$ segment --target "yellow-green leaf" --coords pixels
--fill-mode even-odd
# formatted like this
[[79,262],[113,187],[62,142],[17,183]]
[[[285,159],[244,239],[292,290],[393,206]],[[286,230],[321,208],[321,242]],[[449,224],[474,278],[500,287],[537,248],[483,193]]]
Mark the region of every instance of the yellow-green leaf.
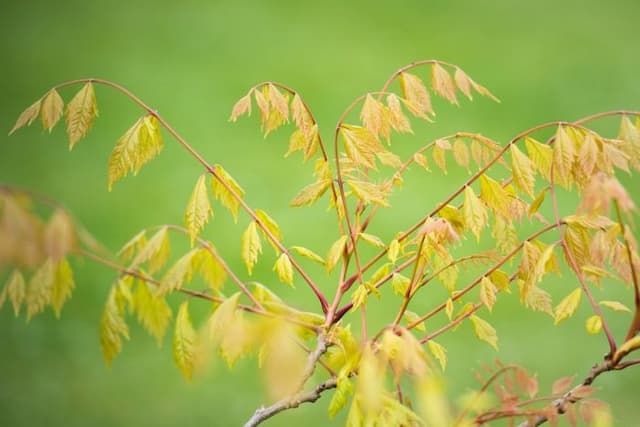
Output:
[[41,116],[44,129],[51,132],[62,116],[63,113],[64,103],[56,89],[51,89],[45,96],[42,102],[41,111]]
[[387,252],[387,256],[390,261],[395,264],[400,254],[401,249],[399,241],[395,239],[390,242],[389,248]]
[[222,166],[216,165],[214,168],[213,177],[211,182],[215,198],[218,200],[231,212],[235,222],[237,222],[240,203],[239,199],[242,199],[245,193],[241,186],[237,182]]
[[19,314],[21,306],[25,300],[26,290],[25,280],[22,274],[19,270],[14,270],[7,281],[0,295],[0,309],[7,297],[10,300],[12,304],[16,318]]
[[395,294],[402,296],[404,296],[406,293],[410,284],[410,279],[407,277],[399,273],[393,273],[391,282],[392,288]]
[[148,261],[148,267],[149,273],[153,274],[164,266],[170,254],[170,246],[167,227],[162,227],[153,235],[134,259],[132,263],[134,267]]
[[535,179],[532,162],[515,144],[512,144],[510,149],[511,153],[512,167],[512,171],[515,185],[525,193],[532,197],[534,196]]
[[129,340],[129,330],[124,318],[123,311],[119,306],[117,302],[117,292],[116,287],[112,287],[103,312],[100,324],[100,341],[103,355],[108,366],[110,365],[114,357],[121,351],[122,345],[122,337]]
[[464,203],[462,209],[464,219],[467,226],[474,234],[479,241],[481,231],[487,225],[488,215],[486,209],[471,187],[466,187],[464,191]]
[[251,221],[242,236],[241,243],[241,257],[247,268],[249,274],[251,275],[259,256],[262,252],[262,245],[255,221]]
[[180,258],[167,272],[164,276],[158,289],[158,295],[164,295],[174,290],[181,288],[185,282],[189,282],[193,276],[193,272],[197,266],[201,252],[201,249],[192,249]]
[[359,235],[360,238],[371,245],[378,248],[383,248],[386,246],[385,245],[382,240],[378,237],[374,235],[360,232]]
[[93,124],[94,120],[98,115],[98,111],[94,89],[92,83],[86,83],[67,105],[66,114],[66,119],[67,131],[70,143],[70,150],[81,139],[86,136]]
[[[274,219],[270,217],[267,213],[260,209],[255,210],[256,217],[260,220],[260,222],[271,234],[278,241],[282,241],[282,236],[281,231],[279,226]],[[262,227],[259,228],[265,238],[272,246],[276,252],[279,252],[279,249],[275,241],[270,238]]]
[[217,260],[211,252],[215,253],[215,248],[209,243],[210,247],[201,249],[201,254],[199,255],[200,263],[198,270],[200,274],[209,287],[215,290],[221,290],[227,277],[227,273],[222,264]]
[[29,126],[36,120],[40,113],[41,105],[41,100],[38,100],[31,105],[21,113],[14,126],[9,133],[10,136],[17,130],[25,126]]
[[573,316],[579,304],[582,292],[581,288],[577,288],[564,298],[561,301],[555,308],[554,313],[554,324],[557,325],[562,321]]
[[567,130],[563,126],[559,126],[555,138],[553,153],[554,177],[558,184],[559,184],[566,188],[570,187],[573,178],[571,177],[573,164],[575,157],[576,145],[571,136]]
[[155,337],[159,345],[161,344],[172,315],[171,309],[163,297],[155,294],[151,290],[146,282],[139,282],[135,292],[133,296],[134,300],[134,306],[138,320],[142,325],[151,335]]
[[585,327],[588,333],[591,334],[597,334],[601,331],[602,325],[602,321],[601,317],[597,315],[593,315],[587,319],[585,323]]
[[232,319],[237,306],[240,293],[239,291],[222,302],[216,309],[208,320],[208,328],[209,338],[218,343],[223,338],[225,329],[227,328]]
[[447,359],[446,353],[447,351],[445,347],[438,343],[430,339],[427,344],[429,350],[432,354],[438,361],[443,371],[446,369]]
[[326,259],[326,268],[329,273],[336,265],[341,258],[346,247],[348,239],[348,235],[341,235],[332,245],[329,250]]
[[528,215],[531,216],[535,215],[538,211],[543,202],[544,202],[546,193],[549,188],[545,187],[539,193],[531,204],[528,210]]
[[314,252],[309,249],[299,246],[292,246],[291,249],[298,253],[300,255],[311,260],[320,264],[323,265],[325,264],[325,260],[320,256]]
[[510,203],[510,197],[506,190],[498,182],[483,174],[480,177],[480,197],[490,208],[507,218],[511,215],[509,209]]
[[529,137],[526,137],[525,142],[529,156],[528,156],[536,170],[546,179],[550,180],[550,172],[553,161],[553,149],[549,146],[541,143]]
[[358,126],[343,124],[340,128],[340,132],[343,138],[344,147],[347,157],[357,165],[370,169],[375,169],[375,154],[384,151],[384,148],[376,136],[370,132],[367,128]]
[[383,185],[373,183],[365,181],[355,180],[346,180],[347,185],[350,187],[356,197],[365,205],[373,203],[383,206],[389,206],[389,205],[386,199],[388,192],[387,188]]
[[389,116],[383,104],[376,100],[371,94],[367,94],[364,101],[360,116],[363,125],[375,136],[381,135],[387,137],[389,136],[389,131],[390,127]]
[[498,350],[498,338],[495,329],[486,321],[482,319],[476,315],[471,315],[470,317],[476,336],[481,340],[486,342],[490,345],[495,349]]
[[206,183],[206,175],[202,174],[198,179],[188,203],[185,213],[185,224],[190,236],[192,247],[200,232],[208,221],[212,214],[212,210],[208,195]]
[[604,300],[606,301],[600,301],[600,305],[604,306],[611,309],[615,311],[626,312],[631,312],[631,311],[628,307],[621,303],[617,301],[608,301]]
[[146,234],[146,229],[139,232],[126,243],[123,246],[117,254],[123,261],[127,261],[132,258],[135,253],[140,251],[145,247],[147,243]]
[[278,258],[274,266],[274,270],[275,270],[278,276],[280,281],[288,285],[293,286],[293,269],[291,261],[288,255],[283,252]]
[[195,359],[195,354],[196,334],[191,321],[188,309],[188,301],[184,301],[180,306],[176,318],[175,330],[173,344],[173,350],[174,360],[186,379],[190,380],[192,377]]
[[52,291],[55,278],[55,266],[52,260],[49,258],[37,269],[29,281],[26,291],[25,302],[26,302],[27,320],[29,320],[35,315],[43,311],[45,307],[51,303]]
[[409,120],[403,112],[401,106],[398,96],[392,93],[387,96],[387,103],[389,115],[390,124],[393,129],[401,133],[412,133],[411,126]]
[[63,306],[66,301],[70,297],[75,285],[71,268],[66,258],[62,258],[55,267],[55,271],[51,291],[51,305],[54,310],[56,317],[60,318],[60,313]]
[[415,329],[419,331],[426,332],[426,326],[424,322],[425,321],[420,321],[420,316],[416,313],[412,311],[408,310],[406,310],[403,316],[403,317],[408,326],[409,325],[416,323],[414,327],[415,327]]
[[320,180],[308,185],[301,190],[294,198],[290,203],[290,206],[295,207],[307,206],[312,204],[320,198],[326,191],[330,187],[331,183],[331,179],[322,179]]
[[353,393],[353,386],[349,378],[345,376],[340,376],[337,381],[337,386],[328,408],[329,418],[332,419],[346,404],[350,395]]
[[480,300],[489,310],[491,312],[496,300],[497,287],[494,285],[488,277],[484,276],[481,280],[480,287]]
[[469,150],[466,143],[461,139],[456,139],[453,144],[453,155],[455,160],[459,165],[463,167],[469,171],[469,167],[470,157]]

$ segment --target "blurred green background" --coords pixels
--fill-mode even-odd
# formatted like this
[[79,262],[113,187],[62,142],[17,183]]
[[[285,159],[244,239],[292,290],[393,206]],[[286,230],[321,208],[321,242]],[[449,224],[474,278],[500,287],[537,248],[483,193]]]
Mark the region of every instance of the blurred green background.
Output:
[[[304,245],[323,253],[336,235],[333,214],[320,207],[293,211],[286,206],[298,189],[311,180],[311,171],[296,158],[283,160],[289,133],[281,130],[264,142],[255,117],[233,124],[226,122],[232,105],[249,87],[263,80],[281,81],[298,90],[314,110],[325,138],[330,139],[335,121],[351,100],[366,91],[378,89],[394,70],[414,60],[436,58],[457,64],[502,99],[501,105],[482,98],[456,109],[436,100],[438,123],[422,128],[410,147],[458,129],[479,132],[503,142],[522,130],[549,120],[574,119],[603,110],[640,108],[639,2],[634,0],[602,2],[598,1],[375,1],[163,1],[38,1],[4,2],[0,19],[0,54],[4,58],[0,82],[0,128],[8,131],[21,111],[54,84],[77,77],[101,77],[123,84],[155,108],[210,162],[223,164],[244,186],[250,205],[266,209],[283,227],[287,243]],[[0,426],[109,426],[240,425],[264,400],[254,358],[241,362],[232,373],[218,361],[211,371],[187,385],[173,363],[168,339],[161,348],[137,326],[133,326],[132,339],[110,369],[104,366],[99,346],[98,323],[113,273],[84,260],[75,260],[77,289],[58,322],[49,311],[26,325],[23,318],[16,319],[6,307],[0,314]],[[89,230],[114,251],[143,226],[181,222],[188,195],[201,171],[195,161],[168,138],[164,152],[136,177],[117,183],[112,193],[106,192],[106,163],[113,143],[141,114],[128,100],[109,89],[97,87],[100,116],[88,138],[69,154],[62,126],[47,136],[35,126],[3,139],[0,148],[0,180],[42,192],[64,203]],[[545,391],[560,375],[584,376],[605,351],[603,336],[588,336],[582,327],[589,311],[583,306],[579,314],[556,329],[545,315],[520,311],[515,294],[500,300],[492,315],[484,314],[499,330],[502,361],[521,363],[537,373]],[[393,201],[394,210],[384,214],[375,232],[386,237],[418,218],[465,177],[453,170],[448,176],[416,174]],[[467,326],[440,340],[449,347],[451,392],[460,392],[473,385],[472,371],[497,356],[493,350],[475,339]],[[600,397],[611,402],[618,426],[638,424],[637,390],[640,368],[599,378]],[[239,271],[238,240],[245,218],[236,227],[216,204],[216,218],[205,231]],[[318,402],[278,416],[266,425],[326,425],[329,394]],[[299,307],[314,308],[309,291],[301,282],[293,292],[278,284],[265,262],[258,271],[262,281],[294,299]],[[567,274],[544,284],[560,297],[576,286]],[[372,309],[376,315],[395,313],[398,302],[391,297]],[[612,325],[622,333],[627,316],[612,314]],[[618,283],[610,283],[611,292],[623,298],[629,293]],[[314,271],[325,289],[333,289],[321,271]],[[638,194],[637,184],[629,179],[625,182]],[[69,101],[74,91],[65,90],[62,97]],[[596,295],[612,295],[606,289]]]

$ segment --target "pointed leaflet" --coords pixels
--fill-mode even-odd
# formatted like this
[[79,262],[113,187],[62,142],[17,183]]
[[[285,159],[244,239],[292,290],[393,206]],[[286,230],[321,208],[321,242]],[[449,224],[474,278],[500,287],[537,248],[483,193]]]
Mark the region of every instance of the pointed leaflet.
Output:
[[429,350],[432,354],[438,361],[440,364],[442,371],[446,370],[447,358],[446,353],[447,351],[445,347],[438,343],[430,339],[427,343]]
[[470,162],[469,150],[466,144],[463,140],[458,138],[454,141],[453,146],[453,155],[455,160],[459,165],[463,167],[469,171],[469,160]]
[[378,237],[377,236],[366,233],[359,233],[358,236],[364,241],[375,247],[379,248],[383,248],[386,246],[385,245],[382,240]]
[[325,264],[325,260],[320,256],[314,252],[304,247],[298,246],[292,246],[291,249],[295,251],[300,255],[311,260],[323,265]]
[[54,275],[51,292],[51,305],[57,318],[59,318],[61,310],[66,300],[70,297],[75,285],[71,268],[66,258],[62,258],[55,267]]
[[532,161],[514,144],[512,144],[510,149],[511,153],[512,167],[512,171],[515,184],[518,188],[531,197],[534,197],[535,178],[534,175]]
[[172,315],[171,309],[163,297],[155,295],[151,290],[146,282],[139,282],[133,297],[134,305],[138,320],[142,325],[151,335],[155,337],[159,345],[161,344]]
[[249,274],[251,275],[253,268],[258,260],[258,256],[262,253],[262,244],[257,229],[257,225],[255,221],[251,221],[242,236],[241,243],[241,257],[247,268]]
[[117,304],[117,287],[112,287],[103,312],[100,324],[100,341],[103,355],[108,366],[110,365],[114,357],[121,351],[122,345],[122,337],[129,340],[129,330],[124,318],[123,309]]
[[35,315],[43,311],[45,307],[51,303],[52,288],[55,280],[55,266],[52,260],[49,258],[38,268],[32,276],[27,287],[25,300],[27,313],[27,320],[29,320]]
[[58,122],[62,116],[63,113],[64,103],[58,92],[54,88],[45,95],[45,96],[42,102],[41,111],[41,116],[44,129],[51,132],[53,128]]
[[496,300],[497,287],[495,286],[487,276],[482,277],[480,285],[480,300],[489,310],[491,312]]
[[400,101],[397,95],[393,94],[389,94],[387,97],[387,102],[389,117],[389,121],[392,128],[398,132],[403,133],[412,133],[411,125],[408,119],[402,110]]
[[236,122],[239,117],[245,114],[251,116],[251,93],[248,94],[239,99],[233,107],[229,121]]
[[471,315],[470,317],[476,336],[481,340],[485,341],[495,349],[498,350],[498,338],[495,329],[487,322],[476,315]]
[[418,117],[428,120],[428,116],[425,114],[434,114],[429,94],[424,84],[421,79],[414,75],[406,72],[400,74],[399,79],[403,96],[406,101],[406,105],[411,113]]
[[270,217],[267,213],[260,209],[256,209],[255,213],[260,222],[269,232],[276,240],[275,242],[270,238],[262,227],[259,228],[264,237],[271,245],[277,253],[280,251],[277,245],[277,241],[282,241],[282,234],[279,226],[274,219]]
[[582,291],[580,288],[577,288],[564,298],[561,301],[556,307],[554,311],[554,323],[555,325],[559,324],[562,320],[569,318],[574,314],[579,304]]
[[72,99],[67,106],[66,111],[66,122],[70,145],[69,146],[70,150],[81,139],[86,136],[92,126],[94,120],[98,115],[96,100],[93,85],[92,83],[86,83],[78,93]]
[[175,330],[173,344],[173,350],[174,360],[186,379],[190,380],[192,377],[195,359],[195,353],[196,333],[192,324],[188,309],[188,301],[184,301],[180,306],[176,318]]
[[44,244],[47,255],[52,258],[56,262],[63,258],[66,254],[74,249],[76,244],[76,235],[75,226],[69,215],[62,208],[57,208],[49,220],[44,231]]
[[343,138],[344,149],[347,156],[354,164],[371,169],[376,169],[375,159],[375,154],[380,152],[385,151],[378,138],[367,129],[363,127],[343,124],[340,128],[340,132]]
[[207,325],[209,337],[214,343],[218,344],[224,336],[224,332],[228,325],[232,320],[237,306],[240,293],[238,292],[225,300],[218,306],[209,319]]
[[346,180],[346,184],[350,187],[354,194],[363,204],[367,205],[373,203],[383,206],[390,206],[386,200],[388,190],[385,186],[365,181],[353,180]]
[[511,198],[505,189],[496,181],[484,174],[480,176],[480,197],[486,204],[489,207],[496,212],[501,214],[506,218],[510,218],[510,212],[509,210]]
[[245,193],[241,186],[237,182],[221,165],[215,165],[214,170],[213,177],[211,182],[215,198],[218,200],[231,212],[235,222],[237,222],[238,216],[238,212],[240,205],[240,199],[242,199]]
[[185,213],[185,224],[190,236],[192,247],[196,238],[209,219],[212,214],[212,209],[209,201],[206,183],[206,174],[202,174],[197,181],[187,206]]
[[529,158],[536,169],[545,179],[550,180],[550,172],[553,161],[553,149],[549,146],[541,143],[528,136],[525,140]]
[[134,267],[139,265],[148,261],[149,263],[148,267],[149,273],[153,274],[154,273],[164,266],[169,256],[170,250],[170,246],[167,227],[161,227],[144,246],[133,260],[132,265]]
[[343,234],[339,239],[334,242],[330,248],[327,255],[326,268],[329,273],[336,265],[342,256],[347,244],[348,236]]
[[432,155],[434,163],[442,170],[444,174],[447,174],[446,155],[446,151],[451,151],[451,144],[447,139],[443,139],[436,140],[432,150]]
[[[410,310],[406,310],[403,316],[403,318],[408,325],[415,324],[414,328],[419,331],[426,332],[426,326],[424,321],[420,321],[420,316],[416,313]],[[376,283],[372,280],[371,281],[372,283]]]
[[125,133],[118,141],[111,154],[109,159],[108,170],[108,182],[109,190],[111,190],[115,182],[132,172],[135,176],[138,173],[142,166],[157,156],[163,147],[162,138],[157,120],[154,116],[148,115],[141,118],[130,128]]
[[466,187],[464,191],[464,203],[462,209],[462,211],[466,226],[474,233],[479,241],[480,233],[487,223],[488,217],[486,209],[479,198],[476,195],[471,187]]
[[322,179],[306,186],[298,193],[290,203],[290,206],[294,207],[298,207],[307,206],[312,204],[320,198],[326,191],[330,186],[332,181],[329,179]]
[[269,100],[271,104],[285,119],[285,121],[288,121],[289,110],[287,98],[280,92],[276,86],[269,82],[269,91],[268,89]]
[[180,258],[167,272],[161,281],[161,284],[157,291],[158,295],[164,295],[176,289],[180,289],[185,282],[189,282],[193,276],[193,272],[200,261],[199,259],[202,252],[200,249],[192,249]]
[[454,79],[457,86],[464,95],[470,100],[472,100],[471,87],[471,79],[461,69],[456,67],[454,74]]
[[447,70],[446,70],[438,63],[434,63],[432,67],[432,87],[436,93],[446,99],[451,103],[455,105],[458,105],[456,94],[455,86],[451,77]]
[[278,275],[280,281],[288,285],[293,286],[293,269],[290,258],[286,253],[282,253],[278,258],[274,266],[274,269]]
[[607,307],[615,311],[630,312],[631,312],[631,310],[623,304],[617,301],[600,301],[600,305]]
[[217,260],[211,252],[215,253],[215,249],[210,243],[208,248],[202,248],[199,256],[200,260],[200,264],[198,268],[199,273],[210,288],[217,290],[221,290],[227,277],[227,273],[222,264]]
[[569,133],[563,126],[559,126],[556,133],[553,151],[553,161],[555,178],[556,182],[566,188],[570,187],[572,180],[572,169],[575,156],[575,143],[572,138],[573,132]]
[[339,376],[337,382],[337,386],[333,396],[330,402],[328,409],[329,418],[332,419],[346,404],[350,395],[353,394],[353,386],[351,382],[347,376]]
[[29,126],[36,120],[40,113],[41,105],[41,100],[38,100],[31,105],[21,113],[14,126],[9,133],[10,136],[17,130],[25,126]]
[[10,300],[16,317],[18,316],[22,304],[25,299],[26,289],[25,280],[22,274],[19,270],[14,270],[7,281],[3,290],[0,296],[0,309],[7,297]]

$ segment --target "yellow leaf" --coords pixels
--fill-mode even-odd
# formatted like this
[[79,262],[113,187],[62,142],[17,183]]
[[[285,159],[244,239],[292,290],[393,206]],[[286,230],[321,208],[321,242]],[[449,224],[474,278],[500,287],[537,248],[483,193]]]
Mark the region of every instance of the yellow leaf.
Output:
[[190,380],[192,377],[195,359],[195,354],[196,334],[191,321],[188,309],[188,301],[184,301],[180,306],[176,318],[173,346],[173,352],[174,360],[184,376],[186,380]]
[[303,101],[300,96],[296,93],[293,98],[291,104],[291,111],[293,120],[298,129],[304,134],[308,133],[310,129],[314,124],[313,120],[308,111]]
[[561,301],[555,308],[554,313],[554,324],[556,325],[560,323],[561,321],[571,317],[575,312],[579,304],[582,291],[580,288],[577,288],[564,298]]
[[413,157],[413,161],[417,164],[424,168],[427,171],[429,171],[428,162],[427,158],[424,154],[420,153],[415,153]]
[[255,221],[251,221],[242,236],[241,243],[241,257],[247,268],[249,274],[251,275],[253,268],[258,260],[258,256],[262,253],[262,244],[257,229],[257,225]]
[[169,256],[170,250],[170,245],[167,227],[161,227],[140,251],[132,263],[133,267],[137,266],[148,261],[149,263],[148,267],[149,273],[153,274],[154,273],[164,266]]
[[202,174],[198,179],[195,186],[186,208],[185,215],[185,224],[189,234],[192,246],[212,214],[212,210],[208,195],[206,183],[206,175]]
[[385,245],[379,237],[366,233],[359,233],[359,237],[366,242],[375,247],[382,248],[386,247],[385,246]]
[[120,250],[117,255],[124,261],[130,260],[134,253],[138,252],[144,248],[147,243],[146,234],[146,230],[143,230],[138,233],[126,243]]
[[594,136],[589,132],[584,139],[579,151],[577,159],[578,161],[578,165],[585,176],[590,177],[593,173],[599,157],[599,149]]
[[445,304],[445,312],[449,320],[453,319],[452,318],[454,308],[453,301],[451,298],[448,298]]
[[454,83],[448,71],[443,68],[437,61],[432,67],[432,87],[436,93],[446,99],[451,103],[458,106],[458,102],[456,96],[456,92]]
[[348,239],[348,235],[341,235],[332,245],[329,250],[326,259],[326,268],[329,273],[336,265],[341,258],[346,247]]
[[389,119],[391,127],[395,130],[401,133],[412,133],[411,125],[408,119],[402,110],[400,101],[396,94],[389,94],[387,97],[387,105],[389,113]]
[[453,144],[453,155],[455,160],[459,165],[463,167],[469,171],[469,163],[470,159],[469,150],[467,146],[464,141],[460,139],[456,139]]
[[489,276],[490,280],[494,284],[496,288],[503,292],[510,293],[510,279],[507,273],[499,269],[492,272]]
[[420,316],[416,313],[412,311],[408,310],[406,310],[403,316],[404,319],[407,324],[408,325],[412,324],[416,322],[415,329],[419,331],[426,332],[426,326],[424,322],[425,321],[418,321],[420,320]]
[[495,96],[487,89],[476,82],[470,79],[470,81],[471,85],[476,92],[483,96],[486,96],[498,103],[501,101]]
[[238,100],[233,107],[229,120],[232,122],[236,122],[238,118],[244,114],[251,115],[251,94],[249,93]]
[[471,187],[466,187],[464,191],[464,203],[462,209],[464,219],[467,226],[475,235],[479,242],[480,233],[487,223],[488,217],[486,209],[479,198],[476,195]]
[[384,165],[389,166],[395,168],[400,168],[403,164],[403,163],[399,156],[389,151],[381,151],[376,153],[376,156],[380,162]]
[[76,234],[75,227],[71,218],[63,209],[57,208],[48,222],[44,231],[44,244],[47,255],[57,262],[61,259],[68,253],[74,249],[76,245]]
[[40,113],[41,105],[41,100],[38,100],[31,105],[21,113],[14,126],[9,133],[10,136],[17,130],[25,126],[29,126],[36,120]]
[[274,270],[275,270],[278,276],[280,281],[288,285],[293,286],[293,269],[291,261],[288,255],[283,252],[278,258],[274,266]]
[[471,79],[461,69],[456,67],[454,74],[454,79],[456,83],[461,92],[470,100],[472,100],[471,87]]
[[597,334],[601,331],[602,325],[602,321],[601,317],[597,315],[593,315],[586,320],[585,327],[588,333],[591,334]]
[[430,339],[427,344],[428,347],[433,356],[438,360],[443,371],[446,369],[447,359],[446,353],[447,351],[445,347],[438,343]]
[[575,142],[567,131],[563,126],[559,126],[555,138],[553,153],[554,178],[557,183],[563,187],[568,188],[571,186],[572,178],[572,169],[575,158]]
[[295,207],[307,206],[312,204],[320,198],[326,191],[330,186],[332,181],[329,179],[322,179],[306,186],[298,193],[290,203],[290,206]]
[[406,72],[402,72],[399,77],[400,84],[403,97],[407,102],[405,103],[411,113],[418,117],[428,120],[428,116],[425,114],[434,114],[429,94],[424,84],[421,79],[414,75]]
[[157,156],[163,147],[162,139],[156,117],[148,115],[141,118],[119,139],[110,156],[108,168],[108,183],[110,192],[115,182],[132,172],[136,176],[142,166]]
[[402,296],[404,296],[406,293],[410,284],[410,279],[407,277],[399,273],[393,273],[391,282],[392,288],[395,294]]
[[81,139],[86,136],[93,124],[94,120],[98,115],[96,99],[92,83],[86,83],[83,87],[73,98],[67,106],[66,113],[66,119],[67,131],[70,143],[70,150]]
[[298,253],[300,255],[311,260],[323,265],[325,264],[325,260],[320,256],[314,252],[304,247],[298,246],[292,246],[291,249]]
[[418,379],[417,390],[417,398],[421,415],[422,415],[424,424],[430,427],[449,427],[459,423],[454,422],[452,411],[445,387],[444,379],[439,375],[431,374]]
[[495,215],[495,223],[491,234],[496,240],[496,248],[503,254],[507,254],[516,247],[519,241],[515,227],[513,222],[508,221],[503,217],[499,215]]
[[10,300],[12,304],[16,318],[19,314],[21,306],[25,299],[26,289],[25,280],[22,274],[19,270],[14,270],[7,281],[0,296],[0,309],[7,297]]
[[138,320],[142,325],[151,335],[155,337],[159,345],[161,344],[172,315],[171,309],[163,297],[156,295],[150,290],[149,285],[145,282],[139,282],[133,295],[134,305]]
[[528,214],[530,217],[536,214],[538,211],[543,202],[544,202],[546,193],[549,188],[545,187],[539,193],[531,204],[528,210]]
[[100,324],[100,339],[102,351],[107,365],[110,365],[114,357],[121,351],[122,345],[122,337],[129,340],[129,330],[124,318],[123,310],[119,306],[117,302],[117,287],[112,287],[103,312]]
[[498,338],[495,329],[487,322],[476,315],[471,315],[470,319],[473,325],[476,336],[481,340],[485,341],[490,345],[496,350],[498,350]]
[[215,250],[210,243],[210,248],[203,248],[199,257],[201,261],[198,270],[200,274],[210,288],[217,290],[221,290],[227,277],[227,273],[223,266],[213,255],[211,251],[215,252]]
[[51,259],[47,259],[35,272],[31,278],[27,287],[25,299],[27,314],[27,320],[29,320],[35,315],[43,311],[45,307],[51,303],[52,290],[55,278],[55,265]]
[[387,252],[387,256],[390,261],[395,264],[400,254],[401,249],[399,241],[395,239],[390,242],[389,248]]
[[352,296],[352,311],[355,311],[366,303],[369,292],[367,286],[363,285],[359,285],[353,293]]
[[511,153],[513,178],[516,185],[519,188],[525,193],[532,197],[534,196],[535,179],[531,160],[514,144],[512,144],[510,149]]
[[41,116],[44,129],[51,132],[53,128],[58,122],[62,116],[63,113],[64,103],[56,89],[51,89],[45,96],[42,102],[41,111]]
[[193,275],[193,272],[199,261],[200,249],[192,249],[180,258],[167,272],[161,281],[161,283],[157,293],[160,295],[164,295],[174,290],[182,288],[183,284],[190,281]]
[[348,158],[358,166],[365,167],[369,169],[376,169],[375,158],[375,154],[380,152],[385,151],[378,138],[366,128],[362,127],[343,124],[340,128],[340,132],[342,136],[345,152]]
[[269,100],[272,106],[284,117],[285,121],[288,121],[289,110],[287,98],[280,92],[276,86],[269,82],[269,91],[268,89]]
[[227,328],[232,319],[237,306],[240,293],[238,292],[223,301],[216,309],[210,317],[208,321],[208,326],[209,339],[213,340],[215,343],[219,343],[224,336],[224,332]]
[[446,155],[446,151],[451,150],[451,145],[448,140],[440,139],[435,141],[436,142],[432,150],[432,157],[434,162],[443,172],[443,173],[447,174]]
[[506,190],[498,182],[483,174],[480,177],[480,198],[492,209],[496,212],[501,214],[506,218],[510,218],[510,213],[509,209],[510,205],[510,197]]
[[550,172],[553,161],[553,149],[549,146],[541,143],[529,137],[526,137],[525,142],[529,156],[528,156],[536,170],[548,181],[550,178]]
[[617,301],[600,301],[600,305],[607,307],[615,311],[630,312],[631,312],[631,310],[623,304]]
[[71,268],[66,258],[62,258],[56,263],[55,269],[51,292],[51,305],[57,318],[59,318],[61,310],[66,300],[70,297],[75,285]]
[[367,205],[373,203],[383,206],[389,206],[389,205],[386,199],[388,191],[384,185],[377,184],[365,181],[353,180],[346,180],[346,184],[350,187],[354,194],[363,204]]
[[[525,290],[523,285],[521,288],[521,298],[526,306],[536,311],[540,311],[548,314],[553,317],[552,299],[549,293],[541,289],[537,286],[533,286]],[[523,295],[523,291],[527,293]]]
[[[276,222],[265,212],[263,210],[257,209],[255,213],[260,222],[274,237],[278,241],[282,241],[282,236],[280,228]],[[276,252],[280,251],[275,241],[272,240],[263,229],[261,226],[260,229],[264,237],[272,246]]]
[[373,136],[381,135],[388,138],[390,127],[389,116],[383,104],[376,100],[371,94],[367,94],[361,112],[360,117],[365,128],[369,130]]
[[211,182],[214,195],[217,200],[218,200],[231,212],[235,222],[237,222],[240,203],[239,199],[242,199],[245,193],[241,186],[237,182],[222,166],[216,165],[214,168],[214,174]]
[[630,174],[629,165],[629,156],[611,142],[604,142],[602,145],[602,159],[606,170],[613,173],[613,166]]
[[496,300],[497,287],[494,285],[488,277],[484,276],[481,280],[480,287],[480,300],[489,310],[491,312]]
[[349,378],[345,376],[340,376],[337,381],[337,386],[328,408],[329,418],[332,419],[346,404],[350,395],[353,393],[353,386]]

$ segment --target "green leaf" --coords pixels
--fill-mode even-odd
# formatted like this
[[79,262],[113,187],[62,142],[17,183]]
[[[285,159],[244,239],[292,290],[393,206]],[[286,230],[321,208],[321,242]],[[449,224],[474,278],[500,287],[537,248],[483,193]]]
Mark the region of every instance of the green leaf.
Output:
[[241,186],[237,182],[222,166],[216,165],[214,168],[213,177],[211,181],[213,191],[215,198],[221,202],[231,213],[236,223],[237,223],[240,204],[240,199],[242,199],[245,193]]
[[158,295],[165,295],[173,290],[180,289],[184,283],[190,281],[197,266],[200,261],[200,254],[203,252],[199,249],[192,249],[180,258],[167,272],[161,281],[161,284],[157,291]]
[[67,131],[70,143],[69,148],[72,149],[77,142],[86,136],[92,126],[95,119],[98,115],[98,112],[93,84],[89,82],[84,85],[67,105],[66,112],[66,119]]
[[122,345],[122,338],[129,339],[129,330],[123,316],[123,312],[117,303],[117,287],[112,287],[103,312],[100,324],[100,341],[103,355],[108,366],[110,365],[114,357],[121,351]]
[[498,338],[495,329],[486,321],[482,319],[476,315],[471,315],[470,317],[476,336],[481,340],[486,342],[490,345],[497,351],[498,349]]
[[157,295],[149,289],[149,285],[145,282],[139,282],[135,292],[133,296],[134,300],[134,305],[138,320],[147,331],[155,338],[160,346],[172,315],[171,309],[163,297]]
[[557,325],[562,321],[573,316],[579,304],[582,292],[581,288],[577,288],[564,298],[561,301],[556,307],[554,311],[554,324]]
[[320,256],[311,250],[304,247],[298,246],[292,246],[291,249],[298,253],[300,255],[322,265],[325,265],[325,260]]
[[334,242],[330,248],[327,255],[326,268],[329,273],[336,265],[341,258],[346,247],[348,239],[348,235],[342,235],[339,239]]
[[274,270],[275,270],[278,276],[280,281],[288,285],[293,286],[293,268],[289,257],[286,253],[282,253],[278,258],[274,266]]

